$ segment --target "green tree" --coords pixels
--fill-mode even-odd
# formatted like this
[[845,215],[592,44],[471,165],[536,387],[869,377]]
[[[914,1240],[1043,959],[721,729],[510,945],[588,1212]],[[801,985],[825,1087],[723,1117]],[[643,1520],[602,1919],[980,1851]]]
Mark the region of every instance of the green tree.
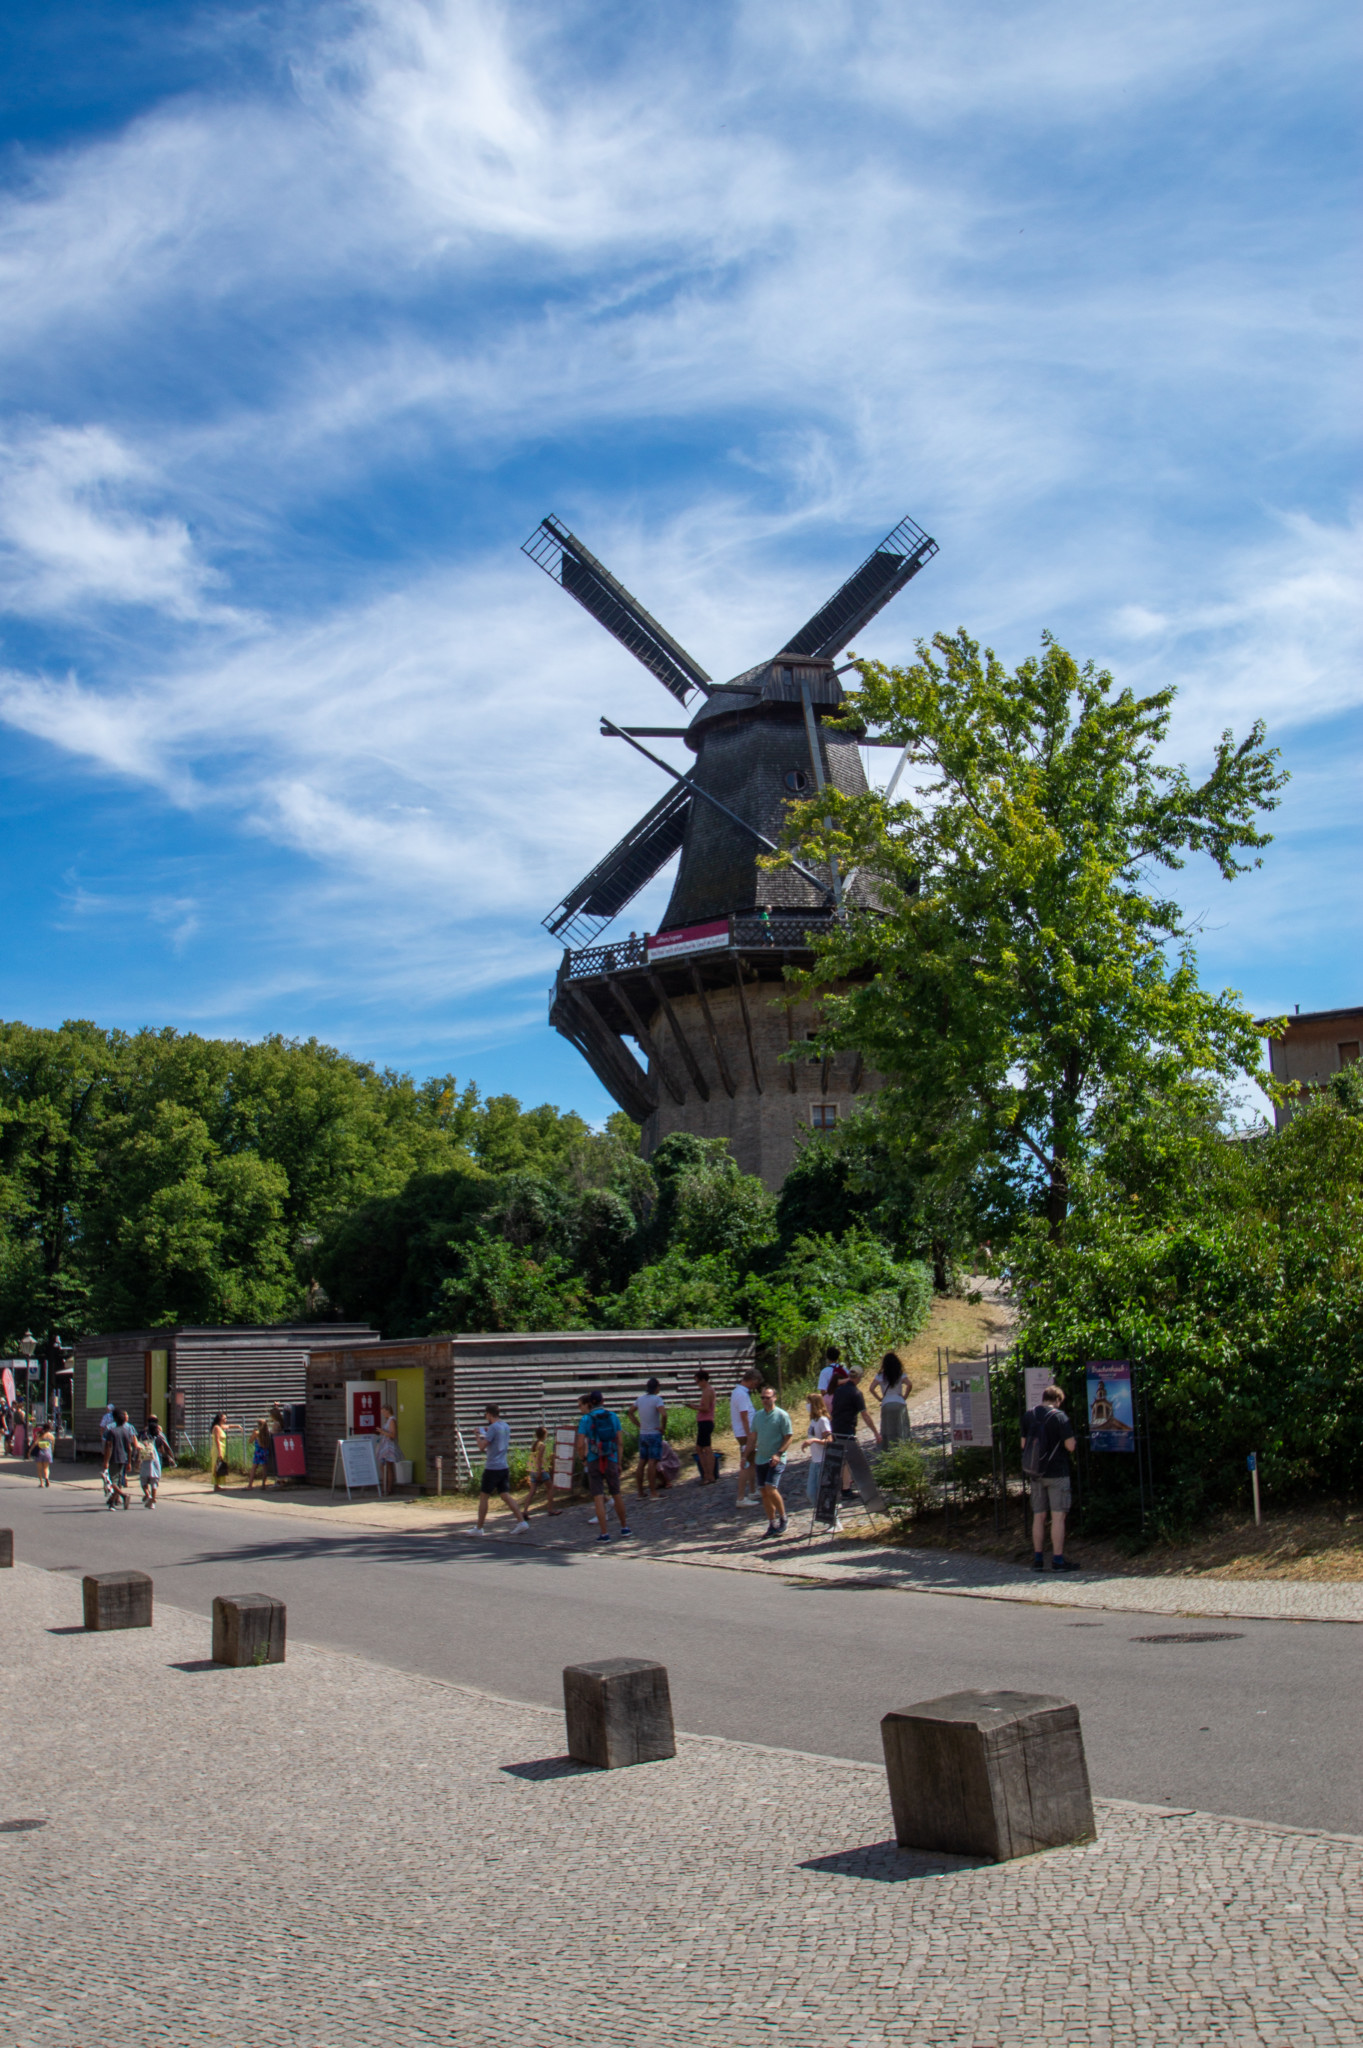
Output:
[[[1015,1162],[1014,1179],[1031,1187],[1054,1235],[1062,1233],[1076,1176],[1093,1146],[1098,1108],[1258,1068],[1259,1032],[1233,992],[1205,992],[1177,904],[1156,889],[1157,871],[1179,869],[1189,853],[1206,853],[1229,880],[1269,841],[1255,820],[1275,805],[1284,776],[1257,723],[1239,746],[1226,733],[1202,782],[1154,760],[1169,724],[1172,688],[1139,699],[1046,638],[1041,654],[1011,672],[963,632],[919,644],[917,661],[903,668],[861,662],[859,689],[849,697],[848,721],[908,750],[919,787],[906,801],[888,805],[877,791],[849,799],[830,792],[800,809],[791,832],[798,846],[861,872],[879,888],[881,911],[856,915],[826,943],[807,986],[823,998],[829,1045],[855,1045],[891,1082],[885,1108],[942,1189],[968,1181],[983,1160]],[[853,987],[839,995],[826,985],[851,976]]]

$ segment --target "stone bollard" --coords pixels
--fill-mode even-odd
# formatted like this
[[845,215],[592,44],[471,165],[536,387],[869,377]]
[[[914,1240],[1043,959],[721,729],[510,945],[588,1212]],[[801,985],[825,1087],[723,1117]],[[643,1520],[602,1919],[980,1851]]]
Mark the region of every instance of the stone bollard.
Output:
[[84,1624],[87,1631],[100,1631],[153,1626],[153,1580],[148,1574],[133,1569],[84,1576],[82,1580]]
[[13,1530],[9,1529],[0,1529],[0,1568],[12,1568],[14,1560]]
[[883,1717],[881,1725],[896,1839],[901,1847],[1007,1860],[1044,1849],[1094,1839],[1095,1825],[1077,1707],[1058,1698],[1016,1691],[956,1692]]
[[239,1596],[215,1597],[213,1604],[212,1662],[238,1668],[285,1662],[286,1610],[284,1602],[262,1594],[244,1594]]
[[667,1668],[658,1662],[625,1658],[612,1658],[564,1668],[563,1676],[568,1749],[574,1760],[607,1769],[670,1758],[676,1753]]

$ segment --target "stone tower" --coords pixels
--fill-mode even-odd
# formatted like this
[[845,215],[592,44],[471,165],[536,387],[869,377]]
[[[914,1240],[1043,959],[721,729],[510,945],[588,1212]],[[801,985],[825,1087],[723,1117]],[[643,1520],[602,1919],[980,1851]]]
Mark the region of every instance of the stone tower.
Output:
[[[727,1139],[738,1165],[778,1189],[794,1158],[798,1132],[837,1123],[879,1081],[854,1054],[789,1058],[818,1028],[816,1006],[795,1000],[783,969],[813,964],[812,938],[852,906],[875,907],[862,882],[802,865],[764,874],[757,863],[779,840],[788,805],[830,786],[851,795],[867,788],[856,738],[829,728],[843,697],[833,658],[936,551],[936,544],[906,519],[775,658],[717,686],[564,527],[547,519],[525,549],[639,657],[683,705],[698,691],[702,700],[686,728],[602,728],[639,748],[671,781],[665,795],[544,922],[568,941],[555,982],[549,1020],[583,1055],[620,1106],[643,1127],[645,1154],[673,1130]],[[678,850],[678,873],[660,932],[601,943],[607,925]],[[682,738],[696,759],[682,776],[640,744],[647,737]]]

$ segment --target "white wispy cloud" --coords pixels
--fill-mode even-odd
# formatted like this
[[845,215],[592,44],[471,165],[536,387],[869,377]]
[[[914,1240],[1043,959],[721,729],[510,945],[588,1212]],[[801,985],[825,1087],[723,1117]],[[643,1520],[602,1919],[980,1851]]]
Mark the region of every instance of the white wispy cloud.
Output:
[[[942,557],[859,645],[896,655],[917,631],[963,621],[1017,660],[1047,624],[1134,683],[1181,682],[1180,740],[1203,749],[1224,723],[1303,729],[1358,705],[1357,530],[1318,479],[1348,416],[1344,215],[1301,180],[1266,181],[1254,121],[1232,135],[1212,104],[1248,78],[1265,125],[1340,54],[1344,28],[1320,0],[1106,7],[789,0],[635,21],[610,41],[590,9],[378,1],[290,14],[276,31],[283,89],[187,96],[143,114],[120,134],[27,159],[0,199],[0,360],[22,411],[0,445],[0,605],[45,633],[41,659],[8,654],[0,716],[99,776],[132,781],[306,863],[269,911],[297,927],[299,984],[324,984],[327,934],[367,947],[380,984],[487,993],[543,966],[535,920],[655,797],[652,770],[596,736],[596,713],[662,713],[654,684],[519,556],[526,474],[572,480],[559,509],[717,675],[767,653],[905,509],[939,534]],[[404,488],[476,508],[431,543],[385,524]],[[167,888],[165,923],[189,955],[222,909]]]

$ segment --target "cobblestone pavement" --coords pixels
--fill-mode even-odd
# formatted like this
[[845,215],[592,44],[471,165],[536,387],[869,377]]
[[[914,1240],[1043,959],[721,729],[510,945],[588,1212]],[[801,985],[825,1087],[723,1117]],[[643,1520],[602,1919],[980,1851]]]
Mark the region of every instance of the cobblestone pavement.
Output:
[[247,2048],[416,2048],[416,2044],[740,2048],[1145,2048],[1152,2042],[1358,2047],[1363,1841],[1155,1808],[1101,1803],[1097,1842],[998,1867],[905,1854],[891,1844],[883,1773],[872,1767],[709,1739],[684,1738],[674,1761],[603,1775],[564,1762],[562,1716],[304,1647],[283,1666],[232,1672],[209,1665],[207,1623],[163,1606],[152,1630],[88,1636],[79,1627],[79,1581],[21,1565],[0,1574],[1,1704],[7,1728],[34,1731],[31,1772],[9,1772],[0,1821],[42,1820],[38,1829],[0,1829],[0,1879],[8,1936],[0,1975],[2,2048],[221,2043]]
[[[788,1535],[778,1543],[758,1546],[765,1521],[760,1509],[737,1509],[732,1475],[707,1488],[688,1478],[653,1501],[636,1502],[632,1487],[625,1498],[633,1529],[628,1548],[677,1563],[926,1592],[1114,1611],[1216,1617],[1363,1622],[1363,1582],[1148,1576],[1079,1571],[1061,1578],[967,1552],[891,1546],[868,1540],[818,1538],[809,1544],[804,1462],[791,1466],[784,1486],[791,1505]],[[587,1503],[578,1499],[551,1521],[537,1507],[528,1533],[519,1538],[505,1509],[492,1509],[485,1538],[474,1535],[470,1517],[421,1499],[329,1503],[326,1496],[303,1491],[248,1495],[239,1487],[215,1497],[207,1486],[170,1482],[168,1497],[195,1500],[211,1510],[309,1521],[320,1527],[448,1531],[452,1543],[509,1542],[528,1549],[575,1550],[595,1547],[596,1520]],[[58,1468],[57,1484],[100,1490],[94,1472]],[[866,1524],[850,1517],[852,1534]]]

